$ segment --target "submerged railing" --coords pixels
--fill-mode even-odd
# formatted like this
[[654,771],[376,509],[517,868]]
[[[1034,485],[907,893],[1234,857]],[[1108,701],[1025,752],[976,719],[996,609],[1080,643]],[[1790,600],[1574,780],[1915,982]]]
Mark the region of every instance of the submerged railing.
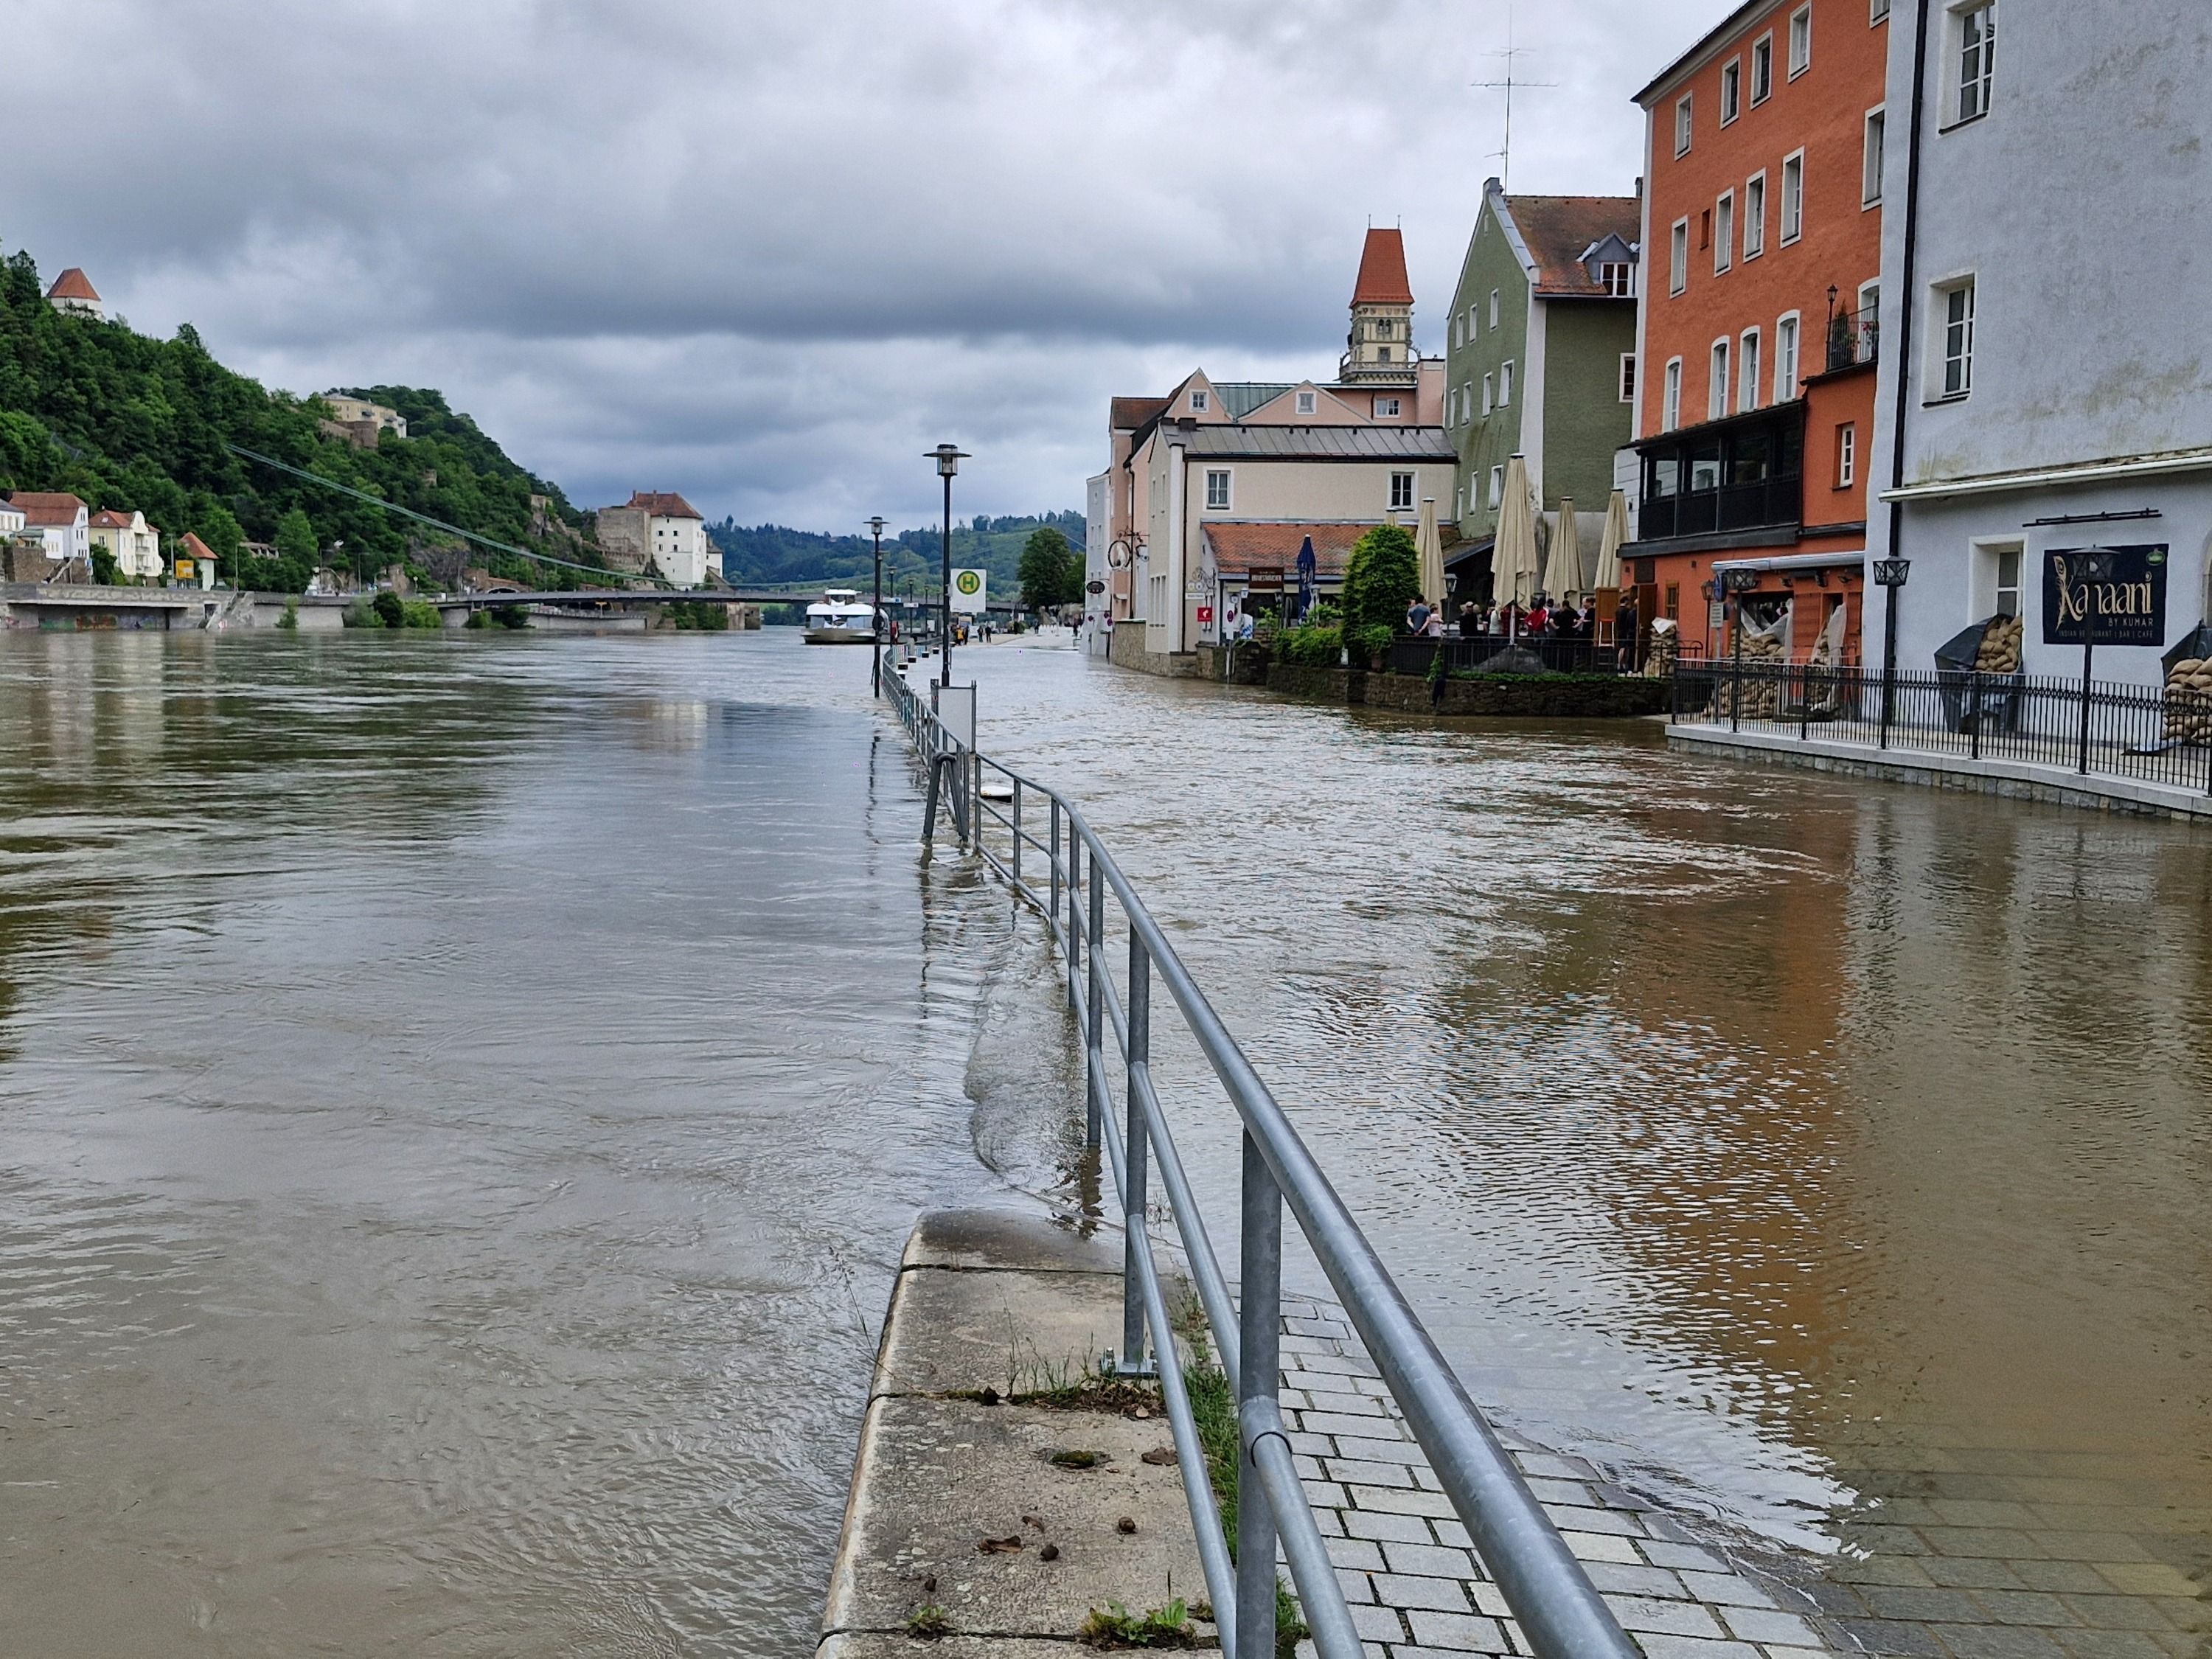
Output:
[[[1110,1162],[1126,1226],[1121,1375],[1158,1375],[1222,1648],[1237,1659],[1274,1659],[1278,1542],[1322,1659],[1362,1659],[1363,1646],[1294,1462],[1279,1401],[1283,1210],[1286,1206],[1539,1659],[1636,1659],[1632,1647],[1322,1170],[1095,831],[1068,799],[959,743],[898,672],[884,663],[878,681],[929,772],[925,836],[945,811],[960,842],[1045,915],[1065,964],[1066,996],[1082,1027],[1086,1056],[1086,1143]],[[1239,1287],[1233,1297],[1180,1159],[1151,1070],[1154,984],[1163,987],[1242,1121]],[[1147,1224],[1155,1165],[1215,1348],[1236,1393],[1243,1452],[1233,1566],[1175,1346],[1174,1330]],[[1119,984],[1106,963],[1109,897],[1126,923],[1127,968]],[[1109,1050],[1124,1073],[1123,1109],[1113,1112]]]

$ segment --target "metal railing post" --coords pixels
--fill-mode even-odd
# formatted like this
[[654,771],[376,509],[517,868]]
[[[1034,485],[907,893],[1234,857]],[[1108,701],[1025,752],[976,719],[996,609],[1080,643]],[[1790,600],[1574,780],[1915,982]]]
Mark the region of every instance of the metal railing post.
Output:
[[1081,967],[1084,957],[1081,912],[1081,842],[1072,814],[1067,822],[1066,969],[1068,1001],[1071,1010],[1080,1010]]
[[1060,802],[1055,796],[1050,803],[1050,830],[1048,852],[1050,882],[1050,901],[1048,916],[1055,920],[1059,914],[1061,882],[1061,816]]
[[1018,775],[1012,781],[1011,815],[1012,839],[1011,862],[1012,881],[1018,893],[1021,890],[1023,838],[1022,820],[1022,784]]
[[1984,714],[1979,670],[1971,670],[1969,673],[1969,706],[1971,709],[1970,757],[1978,760],[1981,751],[1981,735]]
[[[1148,1138],[1139,1091],[1148,1081],[1151,962],[1139,935],[1132,928],[1129,942],[1127,991],[1126,1006],[1127,1082],[1124,1138],[1125,1188],[1125,1255],[1123,1328],[1121,1369],[1124,1374],[1146,1375],[1146,1319],[1137,1261],[1139,1253],[1149,1251],[1147,1218]],[[1154,1352],[1173,1364],[1167,1333],[1154,1334]]]
[[1273,1659],[1276,1633],[1277,1530],[1274,1517],[1262,1494],[1252,1454],[1253,1415],[1245,1409],[1255,1401],[1272,1405],[1279,1399],[1282,1204],[1280,1190],[1256,1139],[1248,1128],[1243,1136],[1239,1334],[1240,1364],[1237,1383],[1241,1428],[1237,1553],[1236,1659]]
[[1812,665],[1809,661],[1800,670],[1801,742],[1808,740],[1811,709],[1811,702],[1814,678]]
[[1096,1148],[1100,1145],[1103,1117],[1107,1106],[1103,1051],[1105,967],[1102,951],[1104,917],[1103,871],[1095,857],[1089,865],[1086,1033],[1086,1147]]

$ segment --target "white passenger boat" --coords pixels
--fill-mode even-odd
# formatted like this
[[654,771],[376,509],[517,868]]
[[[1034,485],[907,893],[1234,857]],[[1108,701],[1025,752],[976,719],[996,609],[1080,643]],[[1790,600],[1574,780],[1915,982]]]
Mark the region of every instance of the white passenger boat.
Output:
[[871,605],[860,599],[857,589],[826,589],[823,599],[807,606],[805,642],[823,644],[868,643],[874,638],[875,612]]

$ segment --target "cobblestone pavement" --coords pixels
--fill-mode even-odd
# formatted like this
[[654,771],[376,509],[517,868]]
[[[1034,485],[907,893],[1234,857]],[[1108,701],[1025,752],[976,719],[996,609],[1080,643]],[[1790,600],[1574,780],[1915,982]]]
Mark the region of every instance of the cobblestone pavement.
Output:
[[[1500,1437],[1615,1614],[1650,1659],[1808,1659],[1814,1653],[1899,1655],[1929,1659],[2203,1659],[2212,1653],[2203,1586],[2114,1523],[2119,1510],[2052,1515],[2051,1502],[2097,1495],[2081,1480],[2058,1492],[2035,1475],[1963,1470],[1949,1480],[1956,1496],[1881,1498],[1881,1523],[1847,1522],[1838,1558],[1795,1557],[1665,1514],[1578,1457],[1559,1455],[1501,1431]],[[1285,1297],[1282,1401],[1301,1471],[1370,1659],[1430,1659],[1430,1656],[1527,1655],[1528,1646],[1371,1365],[1335,1308]]]

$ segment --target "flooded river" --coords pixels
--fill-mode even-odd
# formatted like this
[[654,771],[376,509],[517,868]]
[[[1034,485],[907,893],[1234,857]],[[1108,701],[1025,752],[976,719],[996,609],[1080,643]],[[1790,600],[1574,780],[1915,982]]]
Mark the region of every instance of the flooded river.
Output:
[[[956,860],[918,860],[919,793],[857,653],[767,635],[641,638],[0,635],[0,1650],[59,1654],[806,1654],[890,1268],[915,1212],[937,1204],[1069,1201],[1066,1038],[1036,928]],[[1675,758],[1648,726],[1448,727],[1127,674],[1011,641],[973,652],[986,744],[1083,798],[1482,1400],[1516,1427],[1713,1524],[1831,1562],[1947,1552],[1985,1559],[2133,1562],[2203,1574],[2212,1522],[2212,836],[2175,826]],[[1234,1142],[1190,1055],[1159,1057],[1193,1173],[1225,1206]]]

